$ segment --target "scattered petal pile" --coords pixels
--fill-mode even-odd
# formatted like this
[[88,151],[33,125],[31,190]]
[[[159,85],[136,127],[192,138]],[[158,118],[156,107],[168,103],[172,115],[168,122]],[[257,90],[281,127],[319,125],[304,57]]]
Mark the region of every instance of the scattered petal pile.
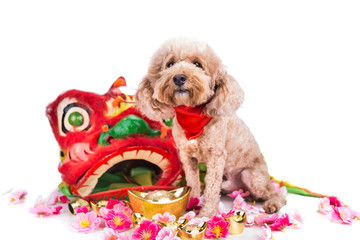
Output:
[[[103,220],[105,227],[97,239],[102,240],[181,240],[177,235],[177,229],[170,227],[161,228],[158,223],[166,223],[172,221],[176,221],[176,216],[166,212],[162,214],[158,213],[152,217],[152,221],[148,220],[144,220],[133,232],[131,237],[127,234],[121,233],[132,228],[132,222],[131,217],[133,213],[131,209],[126,206],[124,202],[118,200],[110,199],[105,207],[100,208],[98,212],[90,211],[88,207],[84,206],[75,209],[76,215],[71,227],[75,231],[83,233],[90,233],[95,231]],[[187,212],[178,221],[188,220],[188,224],[195,225],[205,222],[208,224],[205,233],[206,239],[226,239],[230,232],[228,228],[229,225],[228,218],[237,211],[244,211],[247,217],[245,226],[250,227],[256,224],[261,227],[260,239],[267,240],[273,240],[272,231],[281,231],[287,228],[300,228],[303,224],[302,217],[298,211],[281,214],[283,215],[275,214],[269,215],[265,213],[264,209],[254,204],[247,204],[243,197],[248,197],[250,193],[241,189],[227,195],[234,198],[232,209],[226,212],[224,204],[220,203],[218,209],[219,215],[214,216],[210,219],[205,217],[201,218],[196,218],[196,214],[200,211],[203,200],[200,198],[191,198],[187,207]],[[323,214],[329,216],[335,222],[345,224],[351,224],[356,220],[360,220],[360,214],[345,204],[335,196],[331,196],[320,199],[318,206],[318,211]],[[60,213],[63,206],[55,204],[67,203],[69,199],[65,196],[59,196],[59,193],[56,191],[51,194],[46,203],[39,197],[34,206],[30,208],[30,213],[34,214],[38,217],[44,217]],[[27,194],[26,190],[19,190],[12,193],[10,197],[10,203],[15,204],[24,199]],[[275,189],[285,195],[287,191],[277,183],[273,182]]]
[[333,221],[338,223],[347,224],[352,224],[354,220],[359,220],[360,218],[360,214],[346,205],[337,198],[338,197],[332,196],[331,196],[320,199],[318,206],[318,211],[323,214],[326,215],[330,216]]
[[62,206],[57,206],[53,207],[49,206],[46,204],[45,203],[41,197],[39,197],[36,202],[34,206],[29,209],[30,213],[34,214],[38,217],[45,217],[49,216],[53,214],[59,214],[62,208]]

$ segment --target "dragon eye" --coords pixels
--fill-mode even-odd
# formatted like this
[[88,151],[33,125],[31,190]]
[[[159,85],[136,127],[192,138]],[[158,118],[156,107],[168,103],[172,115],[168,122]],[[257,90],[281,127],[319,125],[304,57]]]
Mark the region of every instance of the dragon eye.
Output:
[[91,127],[90,122],[90,114],[91,114],[90,110],[86,107],[77,103],[70,103],[70,104],[66,106],[63,110],[63,112],[61,122],[61,128],[62,132],[66,134],[68,132],[78,132],[82,131],[87,130]]
[[66,155],[66,153],[62,150],[60,150],[60,157],[62,164],[64,162]]
[[81,126],[83,124],[84,118],[82,114],[78,112],[73,112],[69,115],[68,120],[69,124],[75,127]]

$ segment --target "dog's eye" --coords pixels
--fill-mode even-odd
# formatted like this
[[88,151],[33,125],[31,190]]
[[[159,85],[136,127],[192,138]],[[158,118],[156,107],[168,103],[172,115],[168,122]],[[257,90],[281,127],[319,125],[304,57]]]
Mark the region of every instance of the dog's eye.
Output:
[[167,64],[167,68],[168,68],[172,67],[175,63],[172,61]]
[[197,63],[196,61],[192,63],[197,67],[202,68],[202,65],[198,62]]

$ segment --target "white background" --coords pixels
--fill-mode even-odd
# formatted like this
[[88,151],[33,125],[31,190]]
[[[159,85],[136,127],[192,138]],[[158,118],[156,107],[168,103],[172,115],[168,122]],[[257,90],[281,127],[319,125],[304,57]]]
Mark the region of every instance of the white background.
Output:
[[[178,36],[194,38],[208,42],[215,50],[245,91],[245,102],[238,112],[253,132],[266,158],[270,173],[276,177],[324,194],[335,195],[360,212],[359,194],[360,96],[360,5],[357,1],[134,1],[1,1],[0,6],[0,142],[0,190],[0,194],[11,188],[25,188],[29,193],[27,201],[17,208],[4,203],[5,195],[1,196],[0,221],[8,223],[0,227],[5,232],[12,232],[14,239],[38,234],[38,239],[67,237],[70,223],[59,224],[60,219],[36,220],[27,212],[39,194],[46,196],[60,183],[60,174],[56,171],[59,160],[59,150],[45,114],[45,106],[65,91],[72,88],[104,94],[117,77],[124,76],[129,86],[136,88],[146,71],[151,55],[164,40]],[[306,220],[303,230],[293,230],[275,235],[276,239],[297,239],[310,238],[314,235],[330,239],[344,235],[349,239],[359,238],[359,220],[352,227],[331,223],[327,218],[316,213],[318,200],[292,196],[288,196],[289,207],[302,209]],[[92,235],[74,234],[72,238],[94,239]],[[55,233],[53,223],[60,227],[60,233]],[[21,225],[26,225],[26,231],[19,231]]]

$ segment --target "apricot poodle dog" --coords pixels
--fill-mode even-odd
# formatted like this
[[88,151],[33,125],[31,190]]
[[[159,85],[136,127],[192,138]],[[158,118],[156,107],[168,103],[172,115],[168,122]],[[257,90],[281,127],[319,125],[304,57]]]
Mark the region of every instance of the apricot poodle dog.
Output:
[[229,192],[242,188],[250,192],[251,199],[264,201],[263,207],[267,213],[274,213],[287,203],[284,196],[276,191],[271,183],[266,163],[257,143],[245,123],[236,115],[236,111],[243,102],[244,94],[238,83],[232,76],[228,74],[221,60],[207,44],[186,39],[175,39],[166,42],[156,51],[151,60],[147,74],[143,79],[136,94],[138,108],[151,119],[158,120],[168,119],[174,117],[172,130],[174,139],[178,148],[180,157],[186,176],[187,184],[192,187],[192,197],[199,197],[201,193],[198,164],[205,163],[207,168],[207,173],[205,178],[204,203],[199,215],[210,217],[217,214],[217,207],[219,203],[221,190]]

